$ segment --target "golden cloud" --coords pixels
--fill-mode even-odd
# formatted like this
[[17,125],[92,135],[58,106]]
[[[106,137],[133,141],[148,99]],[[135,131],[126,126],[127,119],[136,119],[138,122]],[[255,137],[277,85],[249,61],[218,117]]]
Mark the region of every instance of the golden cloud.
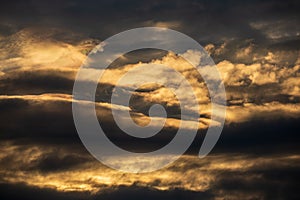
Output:
[[[57,155],[56,159],[60,159],[67,155],[72,155],[72,152],[66,151],[58,147],[33,146],[26,145],[20,146],[7,143],[1,143],[2,149],[0,156],[1,161],[7,157],[15,158],[9,166],[0,166],[0,173],[3,181],[10,183],[25,183],[29,185],[44,188],[52,188],[61,191],[86,191],[94,193],[99,192],[109,187],[126,186],[130,186],[134,185],[152,187],[161,190],[169,190],[177,188],[193,191],[205,191],[210,189],[218,176],[225,172],[236,171],[247,173],[248,170],[263,168],[267,166],[279,166],[283,167],[288,166],[292,163],[299,166],[299,155],[279,155],[267,157],[253,157],[230,154],[220,154],[212,156],[208,156],[204,159],[200,159],[196,156],[185,155],[175,162],[167,167],[155,172],[139,174],[124,173],[110,169],[90,158],[87,159],[85,163],[80,163],[67,170],[47,171],[40,171],[39,168],[34,168],[35,164],[41,160],[46,156],[53,155]],[[134,160],[126,159],[120,159],[120,165],[123,162],[134,162]],[[147,160],[155,164],[159,160]],[[76,156],[81,157],[76,152]]]

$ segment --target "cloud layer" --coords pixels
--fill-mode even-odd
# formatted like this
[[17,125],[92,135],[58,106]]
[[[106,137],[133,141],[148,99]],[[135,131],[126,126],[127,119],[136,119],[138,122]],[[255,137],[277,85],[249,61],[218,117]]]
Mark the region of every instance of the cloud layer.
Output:
[[[74,0],[61,2],[31,1],[5,2],[0,9],[0,192],[1,199],[168,199],[299,199],[298,188],[300,157],[299,159],[300,73],[299,28],[299,1],[245,1],[241,2],[223,1],[204,2],[200,1],[92,1],[88,3]],[[123,92],[132,94],[129,107],[117,104],[111,104],[110,97],[119,78],[130,70],[143,65],[151,66],[159,64],[167,65],[179,72],[189,81],[195,93],[200,109],[188,108],[190,112],[199,114],[199,130],[194,142],[185,154],[178,161],[156,172],[143,174],[132,174],[122,173],[105,167],[89,154],[81,142],[74,126],[72,115],[72,90],[76,73],[89,52],[101,41],[112,35],[128,29],[142,26],[152,26],[172,28],[190,36],[203,45],[214,60],[223,80],[226,89],[227,103],[226,123],[221,137],[216,146],[209,156],[203,159],[198,159],[197,155],[209,123],[218,127],[218,123],[210,120],[211,112],[210,95],[204,82],[202,77],[183,58],[187,58],[194,63],[201,63],[201,54],[191,49],[181,55],[163,51],[150,49],[132,52],[122,56],[113,62],[98,85],[96,96],[96,110],[99,121],[108,137],[112,142],[124,149],[135,152],[146,152],[158,149],[169,143],[175,135],[180,121],[179,101],[172,90],[158,84],[146,84],[134,90],[125,84],[120,86]],[[128,110],[134,122],[141,125],[149,123],[149,108],[156,103],[163,105],[167,112],[167,118],[165,126],[158,134],[145,140],[131,137],[123,133],[114,122],[111,110]],[[163,74],[162,80],[177,82],[168,72],[156,71],[156,76]],[[204,76],[213,82],[215,77],[210,72],[210,66],[203,66]],[[120,162],[135,162],[135,160],[120,158]],[[160,160],[149,160],[150,164],[156,165]],[[93,75],[96,69],[91,69],[90,75]],[[186,95],[185,90],[180,90],[181,94]]]

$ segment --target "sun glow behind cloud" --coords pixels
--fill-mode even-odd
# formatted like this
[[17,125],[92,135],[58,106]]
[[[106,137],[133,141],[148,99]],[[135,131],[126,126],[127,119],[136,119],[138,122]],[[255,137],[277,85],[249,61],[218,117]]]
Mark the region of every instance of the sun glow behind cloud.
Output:
[[[16,183],[25,182],[26,184],[43,188],[52,188],[62,191],[86,191],[94,193],[104,191],[110,187],[127,186],[135,185],[138,186],[150,186],[159,190],[169,190],[179,188],[186,190],[197,191],[204,191],[209,190],[217,179],[227,172],[232,172],[249,173],[253,171],[253,176],[256,176],[263,181],[264,178],[260,176],[260,173],[254,170],[271,166],[283,168],[292,164],[299,166],[299,155],[293,155],[287,156],[281,155],[277,155],[275,160],[274,157],[257,158],[249,156],[243,156],[236,154],[222,154],[209,156],[205,159],[199,159],[195,156],[184,156],[173,164],[165,168],[155,172],[142,174],[131,174],[119,172],[106,167],[89,157],[85,157],[71,150],[67,151],[62,148],[58,148],[26,145],[24,146],[13,145],[8,143],[2,143],[3,148],[0,157],[2,160],[13,156],[14,158],[9,164],[14,167],[10,169],[3,166],[1,168],[1,180],[11,183]],[[62,169],[57,171],[53,170],[41,171],[40,167],[47,157],[51,157],[60,161],[66,161],[69,155],[74,157],[71,157],[79,162],[69,168]],[[131,162],[131,160],[123,160],[123,162]],[[159,161],[153,160],[153,164]],[[253,179],[250,175],[249,179]]]
[[[289,164],[299,168],[299,156],[293,153],[288,155],[280,154],[266,156],[262,158],[249,155],[229,154],[215,154],[201,160],[192,155],[185,155],[171,166],[150,174],[125,174],[106,168],[89,156],[57,145],[19,144],[10,141],[2,144],[0,157],[1,163],[0,171],[2,182],[15,183],[24,183],[42,188],[53,188],[59,191],[86,191],[95,193],[122,186],[134,186],[149,187],[164,191],[178,188],[191,191],[209,191],[223,181],[225,174],[233,173],[237,177],[241,177],[248,182],[254,183],[268,181],[258,169],[271,168],[275,165],[278,169],[285,170]],[[7,54],[8,45],[1,48],[0,73],[0,84],[1,90],[0,101],[8,109],[18,108],[22,113],[17,112],[12,120],[20,120],[2,125],[8,130],[12,127],[23,127],[34,126],[37,124],[21,124],[32,116],[33,120],[46,118],[53,113],[62,115],[62,117],[52,121],[54,125],[67,119],[65,115],[69,110],[72,100],[71,91],[76,72],[86,57],[86,54],[95,44],[86,45],[84,41],[74,44],[58,41],[37,39],[27,30],[0,40],[5,43],[12,44],[11,50],[17,52],[14,56]],[[300,75],[299,68],[299,52],[282,52],[269,50],[259,54],[256,45],[247,45],[232,53],[235,60],[230,60],[225,57],[216,63],[221,74],[227,91],[227,108],[226,125],[235,124],[243,124],[252,120],[297,119],[300,113],[299,96]],[[145,64],[165,64],[182,73],[191,83],[200,105],[200,124],[199,129],[205,130],[210,123],[210,103],[207,89],[202,80],[180,56],[170,52],[163,56],[149,61],[126,63],[117,69],[113,67],[108,70],[101,81],[105,86],[99,89],[100,95],[96,104],[98,116],[103,119],[108,126],[112,124],[112,119],[107,118],[110,109],[129,109],[136,123],[145,124],[149,121],[145,108],[153,103],[162,103],[172,111],[166,123],[166,128],[177,129],[180,121],[177,117],[178,108],[178,99],[174,98],[174,94],[165,87],[154,85],[147,85],[134,92],[131,108],[120,105],[111,105],[107,99],[118,78],[132,68]],[[230,41],[220,45],[210,44],[206,46],[212,56],[225,55],[230,49]],[[181,57],[195,58],[194,63],[198,62],[197,52],[189,51]],[[47,126],[42,125],[38,136],[47,137]],[[216,195],[222,196],[223,189],[217,188]],[[287,63],[282,60],[282,55],[288,55]],[[5,134],[13,138],[15,133],[11,131]],[[10,112],[4,109],[2,113],[9,116]],[[41,111],[45,112],[42,117],[36,114]],[[57,166],[51,169],[52,164],[58,162]],[[25,136],[20,133],[21,140]],[[53,130],[50,134],[57,134]],[[127,57],[122,57],[125,62]],[[23,43],[18,45],[21,39]],[[149,161],[154,163],[159,161]]]

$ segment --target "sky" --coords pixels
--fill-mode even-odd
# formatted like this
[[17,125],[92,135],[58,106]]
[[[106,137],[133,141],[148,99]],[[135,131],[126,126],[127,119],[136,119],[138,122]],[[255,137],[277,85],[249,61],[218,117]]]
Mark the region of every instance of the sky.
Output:
[[[300,115],[300,2],[295,0],[279,1],[264,0],[252,1],[214,0],[210,1],[190,0],[186,1],[174,0],[147,0],[53,1],[3,1],[0,10],[0,199],[21,199],[25,200],[42,199],[93,199],[97,200],[138,199],[212,199],[216,200],[299,199],[300,149],[299,123]],[[226,114],[224,127],[219,140],[208,156],[200,159],[197,155],[209,125],[220,126],[211,118],[211,107],[210,94],[204,81],[185,59],[198,63],[199,53],[189,50],[182,54],[155,49],[149,49],[130,52],[113,61],[99,81],[95,96],[96,115],[107,137],[115,144],[126,150],[137,153],[153,151],[163,147],[173,139],[180,126],[180,103],[173,91],[159,84],[147,84],[135,90],[121,84],[122,91],[132,94],[129,107],[111,102],[112,92],[121,76],[133,69],[142,66],[167,65],[182,74],[192,87],[200,109],[189,108],[191,112],[199,114],[196,137],[188,150],[175,162],[159,170],[146,173],[126,173],[107,167],[90,154],[81,141],[72,117],[73,85],[80,66],[87,61],[88,55],[99,43],[120,32],[139,27],[160,27],[172,29],[185,34],[197,41],[212,58],[219,72],[226,91]],[[149,123],[149,108],[155,104],[161,104],[167,111],[166,124],[157,135],[145,139],[130,137],[118,127],[112,115],[112,110],[127,110],[135,123],[143,126]],[[151,75],[165,81],[177,82],[168,72],[158,71]],[[120,159],[118,165],[138,162],[134,159]],[[155,166],[160,160],[149,160],[146,165]],[[132,77],[141,77],[136,70]],[[186,91],[180,90],[181,95],[186,95]],[[204,75],[213,79],[209,73]]]

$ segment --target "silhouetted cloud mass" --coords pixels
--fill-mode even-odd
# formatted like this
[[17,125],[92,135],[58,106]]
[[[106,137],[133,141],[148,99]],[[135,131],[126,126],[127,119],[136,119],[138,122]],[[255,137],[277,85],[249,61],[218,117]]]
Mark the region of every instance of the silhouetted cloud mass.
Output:
[[[158,1],[129,0],[79,1],[74,0],[60,1],[31,1],[4,1],[0,8],[0,191],[0,199],[156,199],[299,199],[300,139],[299,133],[300,105],[300,11],[299,1],[234,1],[230,0],[218,1]],[[214,82],[215,78],[210,72],[210,66],[202,66],[206,71],[201,77],[185,59],[191,60],[197,64],[202,61],[200,53],[191,49],[180,55],[156,49],[149,49],[130,52],[115,60],[104,74],[97,87],[95,108],[100,123],[109,139],[121,148],[135,152],[146,152],[158,149],[169,143],[175,135],[180,123],[180,104],[173,92],[164,86],[156,84],[148,84],[134,90],[125,84],[120,86],[124,94],[132,94],[129,107],[118,104],[111,104],[110,98],[119,78],[130,70],[142,65],[153,66],[157,64],[167,65],[179,72],[187,79],[193,88],[201,110],[189,107],[189,113],[199,113],[198,134],[188,151],[176,162],[158,171],[142,174],[123,173],[106,167],[96,160],[84,147],[76,131],[72,115],[72,90],[77,71],[95,46],[110,36],[129,29],[146,26],[166,27],[185,33],[201,44],[213,59],[219,71],[226,90],[227,111],[225,125],[220,139],[214,149],[206,158],[198,159],[197,154],[209,125],[219,126],[217,122],[210,119],[211,113],[210,94],[202,77]],[[156,135],[148,139],[134,138],[124,133],[116,124],[112,115],[112,110],[129,110],[132,118],[137,124],[146,125],[149,121],[149,108],[156,103],[163,105],[167,112],[167,119],[164,128]],[[157,71],[152,75],[176,82],[170,74],[163,71]],[[89,76],[78,81],[89,82]],[[94,74],[96,69],[90,68],[90,75]]]

